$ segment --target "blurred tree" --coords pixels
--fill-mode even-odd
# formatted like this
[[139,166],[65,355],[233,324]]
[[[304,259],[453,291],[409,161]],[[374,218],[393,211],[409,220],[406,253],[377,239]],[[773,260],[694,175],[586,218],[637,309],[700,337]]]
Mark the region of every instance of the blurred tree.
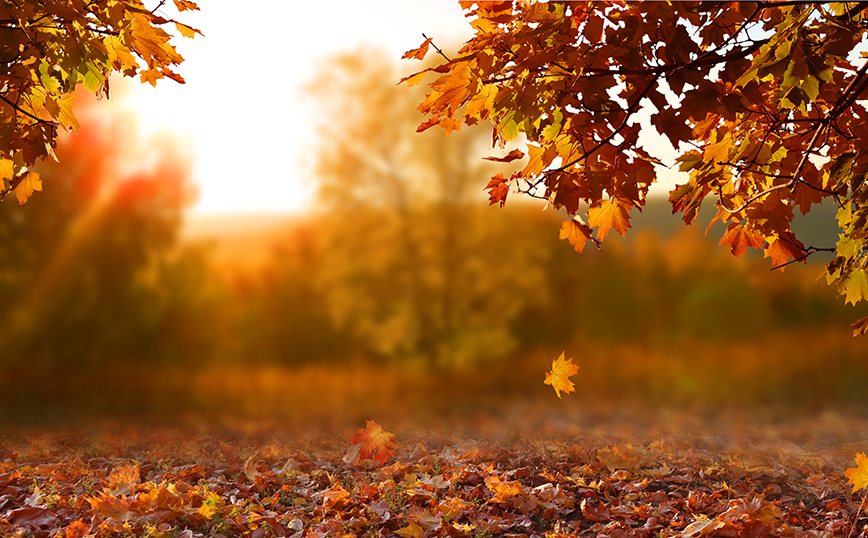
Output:
[[[184,60],[170,43],[171,35],[161,28],[171,23],[185,37],[193,37],[200,31],[160,15],[166,1],[161,1],[153,11],[147,10],[141,0],[115,0],[111,2],[71,2],[64,0],[18,0],[0,5],[0,178],[5,183],[0,190],[0,201],[13,191],[21,204],[43,186],[39,173],[31,168],[38,161],[49,156],[56,158],[54,151],[59,128],[71,130],[79,126],[73,111],[73,92],[79,85],[96,94],[109,95],[109,73],[116,72],[129,76],[140,75],[141,81],[155,85],[157,80],[166,77],[183,84],[183,78],[172,70]],[[198,10],[196,4],[189,0],[173,0],[177,11]]]
[[52,184],[51,191],[15,211],[0,211],[0,301],[3,305],[2,361],[8,365],[18,362],[30,368],[38,364],[86,369],[129,359],[152,359],[160,344],[165,301],[161,302],[157,282],[167,266],[154,263],[173,247],[184,206],[192,199],[185,158],[167,143],[149,147],[155,157],[147,168],[132,171],[126,152],[133,144],[128,123],[90,117],[76,134],[59,138],[58,152],[64,163],[44,162],[39,169],[40,175]]
[[546,250],[513,227],[515,215],[482,214],[487,208],[481,191],[471,190],[475,180],[488,172],[490,166],[474,158],[488,136],[482,129],[470,129],[463,139],[414,135],[418,115],[410,104],[421,95],[410,94],[393,84],[396,68],[383,55],[370,51],[338,57],[326,65],[310,87],[319,104],[321,141],[316,154],[316,173],[320,184],[319,197],[327,211],[324,269],[316,276],[325,290],[329,311],[337,327],[346,327],[371,349],[384,356],[419,359],[430,365],[451,366],[502,354],[515,345],[509,325],[527,305],[545,299],[541,261]]

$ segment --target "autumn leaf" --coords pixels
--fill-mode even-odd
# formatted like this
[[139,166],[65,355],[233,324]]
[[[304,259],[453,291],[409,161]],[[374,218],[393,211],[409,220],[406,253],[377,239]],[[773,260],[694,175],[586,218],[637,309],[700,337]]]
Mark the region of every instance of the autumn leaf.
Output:
[[33,171],[28,171],[22,179],[18,183],[14,189],[19,205],[23,205],[32,195],[34,191],[42,191],[42,182],[38,173]]
[[856,467],[847,469],[844,474],[848,479],[848,484],[853,484],[852,494],[861,489],[868,487],[868,456],[864,453],[860,453],[855,456]]
[[366,423],[366,428],[360,429],[348,440],[355,444],[361,444],[360,459],[372,459],[380,463],[384,463],[388,459],[393,456],[393,450],[398,446],[394,438],[394,434],[385,431],[379,424],[369,419]]
[[752,232],[740,224],[734,223],[728,227],[726,232],[720,240],[719,245],[729,244],[731,247],[731,252],[735,257],[739,257],[745,254],[748,247],[758,248],[762,248],[763,244],[763,238],[761,234]]
[[200,10],[197,4],[189,0],[173,0],[176,7],[178,11],[193,10]]
[[421,526],[414,522],[410,522],[407,526],[393,532],[397,533],[404,538],[421,538],[424,536],[424,532]]
[[862,335],[868,333],[868,317],[863,317],[858,320],[851,325],[853,328],[853,335],[854,337]]
[[562,240],[567,239],[571,245],[580,254],[583,250],[587,240],[593,240],[599,248],[599,242],[592,237],[592,231],[588,226],[571,219],[563,222],[560,230],[559,239]]
[[553,362],[551,371],[546,373],[545,384],[552,385],[558,397],[561,398],[561,392],[568,393],[575,392],[574,385],[568,378],[577,373],[578,367],[572,363],[572,358],[565,360],[565,351]]
[[499,174],[493,176],[484,190],[489,190],[489,199],[490,205],[492,205],[499,202],[501,207],[504,206],[507,196],[509,193],[509,187],[506,178],[504,178],[503,174]]
[[603,241],[607,235],[610,229],[614,228],[621,236],[625,236],[626,230],[630,227],[629,220],[629,203],[615,199],[600,201],[595,207],[591,207],[588,211],[588,222],[591,227],[598,227],[597,234],[598,241]]
[[483,159],[491,161],[500,162],[510,162],[514,160],[523,158],[525,155],[523,152],[517,149],[514,149],[505,156],[503,157],[498,157],[492,156],[484,157]]
[[423,60],[433,39],[428,37],[419,48],[408,51],[402,56],[402,59],[414,59],[419,60]]

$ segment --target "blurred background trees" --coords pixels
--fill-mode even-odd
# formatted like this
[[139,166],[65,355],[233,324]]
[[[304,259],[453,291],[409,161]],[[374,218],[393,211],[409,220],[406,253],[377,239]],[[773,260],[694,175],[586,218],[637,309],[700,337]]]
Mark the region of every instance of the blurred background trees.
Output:
[[[550,234],[560,217],[531,203],[511,203],[505,208],[489,207],[485,192],[472,186],[491,173],[481,155],[491,139],[484,127],[453,137],[434,131],[416,134],[418,95],[396,85],[397,69],[373,51],[333,59],[311,83],[311,96],[321,119],[321,136],[311,150],[320,205],[250,233],[226,219],[225,232],[192,233],[182,225],[191,192],[184,149],[172,142],[148,144],[144,160],[128,148],[142,148],[125,119],[81,114],[82,130],[59,141],[61,164],[45,163],[40,170],[47,189],[24,205],[0,204],[0,347],[2,419],[78,411],[129,413],[215,410],[251,416],[367,415],[401,401],[401,408],[485,410],[498,398],[551,397],[541,380],[550,360],[566,348],[581,367],[575,401],[590,404],[607,398],[712,405],[729,400],[815,406],[830,402],[864,404],[868,369],[860,343],[852,341],[846,322],[864,311],[839,304],[816,279],[819,264],[771,273],[756,255],[734,259],[699,229],[682,227],[665,200],[651,200],[633,225],[646,231],[607,241],[604,252],[588,249],[580,256]],[[836,230],[805,222],[815,233],[835,236]]]

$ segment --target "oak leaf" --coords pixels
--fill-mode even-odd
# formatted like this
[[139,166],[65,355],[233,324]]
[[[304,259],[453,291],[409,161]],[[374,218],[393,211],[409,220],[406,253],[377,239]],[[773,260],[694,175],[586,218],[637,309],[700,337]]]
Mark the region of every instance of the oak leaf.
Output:
[[868,488],[868,456],[864,453],[860,453],[855,456],[856,467],[847,469],[844,474],[848,479],[848,484],[853,484],[852,494],[861,489]]
[[369,419],[366,423],[366,428],[360,429],[348,440],[355,444],[361,444],[360,459],[372,459],[380,463],[383,463],[394,455],[394,449],[398,446],[394,439],[395,435],[384,430],[379,424]]
[[568,378],[577,373],[578,367],[572,363],[572,358],[566,360],[564,352],[553,362],[551,371],[546,373],[545,384],[552,385],[558,397],[561,398],[561,392],[568,393],[575,392],[574,385]]

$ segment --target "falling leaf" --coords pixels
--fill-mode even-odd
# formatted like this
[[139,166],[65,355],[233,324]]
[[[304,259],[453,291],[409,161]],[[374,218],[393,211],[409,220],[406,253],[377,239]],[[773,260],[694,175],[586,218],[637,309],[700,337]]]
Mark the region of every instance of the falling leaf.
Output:
[[384,463],[388,459],[393,456],[393,450],[398,446],[394,439],[394,434],[385,431],[379,424],[371,420],[367,420],[365,429],[359,429],[349,440],[355,444],[362,444],[360,455],[360,459],[372,459],[380,463]]
[[856,467],[847,469],[844,474],[848,479],[848,484],[853,484],[853,494],[860,489],[868,487],[868,456],[864,453],[860,453],[855,456]]
[[546,373],[545,384],[552,385],[558,397],[561,398],[561,392],[568,393],[575,392],[574,385],[568,378],[577,373],[578,367],[572,363],[572,358],[565,360],[565,351],[553,362],[551,371]]

